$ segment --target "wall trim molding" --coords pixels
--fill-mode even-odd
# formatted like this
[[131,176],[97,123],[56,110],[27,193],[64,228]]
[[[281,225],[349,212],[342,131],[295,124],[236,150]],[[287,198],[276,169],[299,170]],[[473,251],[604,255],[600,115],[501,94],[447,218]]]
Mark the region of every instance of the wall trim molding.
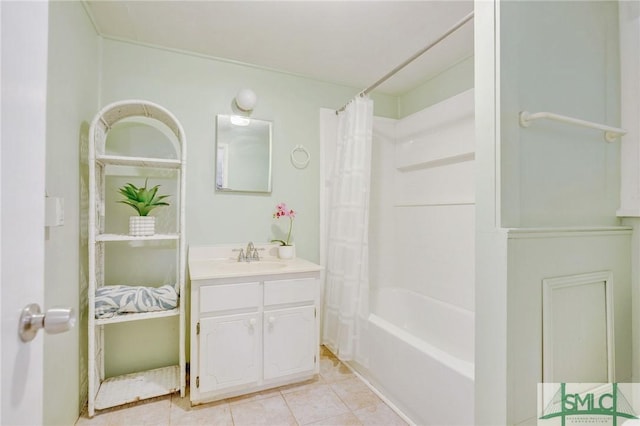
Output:
[[543,353],[542,360],[542,382],[558,382],[558,378],[554,376],[553,351],[553,334],[548,331],[553,329],[554,321],[552,308],[554,291],[571,287],[591,285],[602,282],[604,286],[605,319],[607,362],[607,382],[615,382],[615,353],[613,299],[613,271],[604,271],[581,274],[543,279],[542,284],[543,299],[542,308],[543,319],[542,332]]

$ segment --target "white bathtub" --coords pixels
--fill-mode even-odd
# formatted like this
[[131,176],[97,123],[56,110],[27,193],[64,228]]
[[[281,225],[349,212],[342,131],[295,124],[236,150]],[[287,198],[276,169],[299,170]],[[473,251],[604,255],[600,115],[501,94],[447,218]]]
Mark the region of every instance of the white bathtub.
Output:
[[398,288],[385,288],[372,293],[366,344],[368,356],[368,367],[355,366],[382,394],[418,425],[470,425],[474,423],[474,313],[410,291]]

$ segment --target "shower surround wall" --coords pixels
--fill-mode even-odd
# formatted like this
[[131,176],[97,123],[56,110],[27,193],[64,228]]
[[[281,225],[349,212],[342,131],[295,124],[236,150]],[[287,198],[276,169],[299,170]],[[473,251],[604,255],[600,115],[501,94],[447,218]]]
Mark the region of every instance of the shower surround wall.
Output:
[[376,119],[374,125],[371,210],[370,227],[371,285],[373,289],[393,286],[407,289],[469,311],[474,310],[474,220],[475,210],[473,168],[474,149],[473,90],[469,90],[400,120]]
[[[362,352],[351,365],[364,376],[389,400],[417,424],[473,424],[474,292],[475,208],[474,185],[474,91],[469,90],[400,120],[374,117],[370,212],[370,314]],[[323,125],[324,167],[328,171],[332,162],[331,126],[335,119],[329,110],[320,114]],[[455,332],[444,333],[453,323],[457,328]]]

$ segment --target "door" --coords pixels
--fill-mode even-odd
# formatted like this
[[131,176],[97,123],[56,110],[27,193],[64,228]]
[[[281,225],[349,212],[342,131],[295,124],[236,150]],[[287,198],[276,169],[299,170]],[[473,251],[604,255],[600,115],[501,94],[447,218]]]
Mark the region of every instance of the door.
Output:
[[316,363],[317,343],[315,306],[304,306],[300,307],[268,311],[264,312],[264,379],[267,380],[297,373],[312,372],[315,368]]
[[0,310],[2,329],[0,352],[2,356],[0,375],[2,383],[0,390],[0,425],[42,425],[43,373],[42,368],[43,340],[42,333],[29,343],[23,343],[18,336],[18,324],[21,311],[27,304],[36,303],[43,307],[44,257],[44,202],[47,58],[48,6],[47,1],[31,2],[0,2],[1,64],[0,157]]
[[257,383],[259,379],[259,366],[261,326],[257,312],[200,319],[200,348],[199,352],[200,360],[199,374],[196,382],[201,393],[235,387],[242,385]]

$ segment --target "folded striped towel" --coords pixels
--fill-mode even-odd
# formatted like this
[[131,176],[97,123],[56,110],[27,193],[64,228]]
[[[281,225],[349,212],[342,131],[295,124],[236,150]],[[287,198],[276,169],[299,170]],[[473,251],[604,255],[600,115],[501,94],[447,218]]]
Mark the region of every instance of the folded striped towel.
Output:
[[95,318],[110,318],[122,313],[135,313],[150,312],[175,309],[178,305],[178,294],[172,285],[164,285],[160,287],[128,286],[124,285],[103,286],[96,290],[95,305]]

